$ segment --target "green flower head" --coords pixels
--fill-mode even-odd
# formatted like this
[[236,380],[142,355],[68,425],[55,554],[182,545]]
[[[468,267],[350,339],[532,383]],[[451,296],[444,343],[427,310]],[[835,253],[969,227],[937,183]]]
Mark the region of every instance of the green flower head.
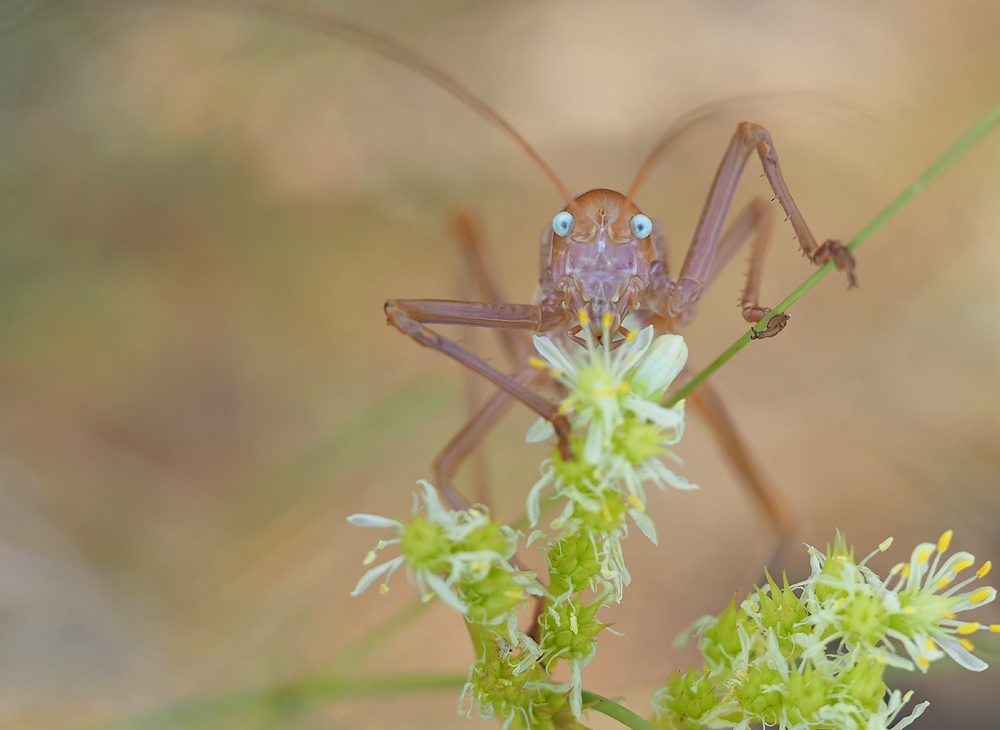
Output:
[[444,507],[434,487],[421,480],[423,505],[416,495],[410,524],[375,515],[357,514],[347,518],[355,526],[391,529],[390,536],[379,541],[363,562],[367,565],[377,560],[377,552],[391,545],[400,545],[401,555],[371,569],[360,580],[351,595],[359,595],[381,578],[381,593],[388,592],[390,579],[398,568],[406,564],[411,581],[417,584],[426,601],[436,595],[448,605],[473,621],[488,622],[503,621],[514,606],[524,602],[529,594],[541,595],[542,590],[531,576],[513,568],[509,562],[515,551],[518,533],[511,528],[492,521],[486,509],[450,510]]

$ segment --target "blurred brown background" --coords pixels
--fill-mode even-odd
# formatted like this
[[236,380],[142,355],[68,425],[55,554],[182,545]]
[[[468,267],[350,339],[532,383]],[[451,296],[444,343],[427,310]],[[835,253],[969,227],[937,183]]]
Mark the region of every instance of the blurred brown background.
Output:
[[[465,672],[469,650],[462,625],[443,606],[432,606],[364,661],[343,649],[411,603],[416,592],[399,579],[388,596],[348,597],[375,534],[346,526],[350,512],[405,515],[415,483],[468,412],[467,381],[457,367],[386,327],[381,304],[389,297],[458,297],[463,269],[446,222],[455,209],[472,208],[482,217],[498,279],[513,299],[528,301],[537,278],[537,235],[563,203],[538,172],[484,121],[413,73],[335,40],[248,14],[117,4],[4,0],[0,21],[0,727],[80,729],[215,692],[278,685],[334,670]],[[377,0],[318,4],[413,46],[485,98],[531,141],[574,191],[627,185],[647,150],[671,121],[701,104],[739,96],[722,119],[697,127],[658,168],[636,201],[648,215],[664,220],[679,261],[732,128],[745,117],[770,127],[795,197],[818,237],[851,237],[1000,98],[1000,7],[992,0],[973,2],[518,2]],[[823,545],[839,526],[863,553],[889,534],[898,541],[881,568],[903,558],[914,543],[956,529],[955,547],[1000,560],[1000,134],[994,134],[858,252],[860,289],[848,292],[842,276],[830,276],[798,305],[784,334],[746,349],[714,378],[768,473],[801,518],[801,538]],[[772,538],[705,431],[694,423],[679,450],[700,493],[653,494],[650,505],[662,539],[657,549],[634,537],[627,547],[634,583],[610,616],[624,637],[606,636],[585,684],[647,713],[649,691],[694,654],[671,646],[675,634],[702,613],[719,611],[758,569]],[[473,727],[455,714],[456,691],[417,696],[163,720],[162,727]],[[997,672],[974,677],[941,661],[928,676],[894,678],[933,703],[918,727],[995,727]],[[544,450],[522,443],[531,415],[520,408],[502,425],[483,453],[499,512],[517,516]],[[742,257],[717,283],[688,334],[693,365],[705,365],[745,330],[735,306],[745,267]],[[776,229],[764,284],[765,303],[774,304],[810,273],[785,223]],[[737,202],[768,191],[752,159]],[[499,353],[488,333],[455,333],[483,354]],[[985,641],[980,654],[998,664],[1000,647]],[[995,605],[980,620],[998,621]]]

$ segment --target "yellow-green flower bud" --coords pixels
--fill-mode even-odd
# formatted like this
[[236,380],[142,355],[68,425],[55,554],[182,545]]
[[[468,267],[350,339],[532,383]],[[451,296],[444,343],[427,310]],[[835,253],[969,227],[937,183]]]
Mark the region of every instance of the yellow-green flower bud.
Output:
[[620,453],[634,465],[639,465],[664,453],[662,429],[657,425],[635,420],[631,420],[626,422],[616,434],[613,449]]
[[688,671],[675,673],[664,688],[653,694],[653,701],[660,727],[669,729],[700,730],[704,723],[699,720],[720,702],[715,692],[715,688],[709,676],[710,671],[707,667],[696,671],[692,665]]
[[541,618],[542,635],[539,645],[544,655],[569,660],[590,658],[596,649],[596,635],[608,626],[596,620],[596,613],[602,605],[601,600],[586,606],[578,597],[559,601],[549,606],[546,612]]
[[465,582],[459,586],[459,595],[469,608],[466,614],[467,620],[489,623],[504,616],[516,606],[527,599],[527,593],[522,585],[517,582],[511,573],[498,566],[492,566],[486,576],[478,580]]
[[428,521],[421,514],[414,514],[411,524],[407,525],[400,538],[402,554],[410,565],[425,567],[433,572],[437,572],[445,569],[446,564],[441,556],[450,547],[444,539],[444,530],[440,525]]
[[738,624],[747,625],[748,621],[744,612],[737,604],[737,598],[734,594],[733,602],[717,618],[712,625],[703,631],[699,647],[708,662],[713,666],[731,666],[732,658],[738,655],[742,649],[737,629]]
[[591,580],[601,571],[593,542],[587,533],[580,532],[567,535],[554,542],[552,548],[546,557],[549,567],[549,591],[555,598],[569,593],[578,593],[588,587]]

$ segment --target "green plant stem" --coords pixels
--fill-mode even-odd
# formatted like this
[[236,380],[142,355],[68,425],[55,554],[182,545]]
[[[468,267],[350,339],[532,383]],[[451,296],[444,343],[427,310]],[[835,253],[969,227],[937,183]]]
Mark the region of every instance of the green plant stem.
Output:
[[657,730],[652,724],[635,713],[615,702],[588,690],[583,690],[582,695],[583,702],[586,707],[597,711],[609,717],[634,730]]
[[[857,249],[929,185],[954,164],[972,147],[980,141],[1000,123],[1000,104],[994,107],[974,126],[931,165],[920,177],[885,208],[847,244],[846,248],[852,252]],[[745,333],[711,363],[686,384],[664,404],[669,407],[674,405],[692,392],[754,338],[754,333],[765,330],[768,318],[766,318]],[[832,261],[825,264],[817,270],[772,310],[771,316],[785,312],[834,268]]]

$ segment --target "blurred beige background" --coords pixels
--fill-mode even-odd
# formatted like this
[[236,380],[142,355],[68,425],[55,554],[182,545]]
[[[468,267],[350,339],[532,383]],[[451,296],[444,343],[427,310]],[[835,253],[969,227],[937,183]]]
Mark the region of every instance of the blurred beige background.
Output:
[[[399,579],[389,595],[348,598],[375,535],[345,525],[352,511],[404,516],[414,484],[469,410],[460,368],[386,327],[381,304],[389,297],[460,297],[462,268],[446,222],[455,209],[472,208],[482,217],[498,279],[513,299],[527,301],[537,278],[537,235],[563,203],[540,174],[484,121],[415,74],[341,42],[246,14],[114,4],[6,0],[0,13],[0,725],[6,728],[84,728],[211,693],[277,685],[336,670],[465,672],[469,651],[462,626],[443,606],[431,606],[363,661],[344,648],[410,604],[416,592]],[[733,127],[745,117],[770,127],[794,195],[817,237],[851,237],[1000,98],[1000,9],[994,1],[793,2],[407,2],[318,3],[418,50],[485,98],[531,141],[573,190],[625,188],[648,149],[673,119],[702,104],[740,96],[722,119],[697,128],[667,157],[638,196],[643,211],[665,222],[678,262]],[[989,138],[858,252],[859,290],[832,275],[797,305],[785,333],[747,348],[714,378],[765,469],[800,517],[802,539],[823,545],[839,526],[865,552],[889,534],[898,539],[883,568],[952,527],[958,548],[1000,560],[1000,133]],[[701,492],[652,495],[661,546],[633,538],[626,554],[635,579],[623,604],[607,614],[624,637],[606,636],[585,684],[647,713],[649,691],[694,655],[671,645],[676,633],[702,613],[719,611],[756,571],[773,544],[769,533],[704,430],[693,423],[679,451]],[[163,721],[162,727],[479,727],[455,715],[456,691]],[[994,727],[997,672],[975,677],[937,664],[928,679],[897,677],[933,703],[918,727]],[[483,452],[500,513],[516,517],[544,450],[522,443],[531,415],[520,408],[502,425]],[[688,334],[693,365],[705,365],[745,330],[736,308],[744,257],[718,281]],[[786,223],[776,229],[763,288],[773,305],[810,273]],[[768,191],[752,159],[737,202]],[[488,357],[499,353],[488,333],[455,333]],[[982,656],[1000,662],[1000,646],[983,642]]]

